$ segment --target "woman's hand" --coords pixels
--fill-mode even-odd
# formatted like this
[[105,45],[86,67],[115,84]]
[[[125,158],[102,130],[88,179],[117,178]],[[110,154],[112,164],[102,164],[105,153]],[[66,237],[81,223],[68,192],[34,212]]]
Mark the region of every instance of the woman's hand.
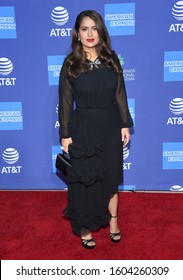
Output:
[[68,148],[69,144],[73,143],[72,142],[72,138],[71,137],[69,138],[62,138],[61,144],[62,146],[63,151],[67,153],[68,153]]
[[129,128],[122,128],[121,130],[121,134],[124,148],[129,142],[130,140],[130,132]]

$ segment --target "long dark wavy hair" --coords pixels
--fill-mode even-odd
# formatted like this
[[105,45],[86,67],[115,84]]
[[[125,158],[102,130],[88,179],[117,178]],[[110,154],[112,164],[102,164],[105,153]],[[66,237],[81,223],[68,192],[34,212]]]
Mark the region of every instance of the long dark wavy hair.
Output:
[[81,42],[78,39],[78,35],[80,26],[84,17],[89,17],[95,22],[97,30],[99,37],[99,42],[96,47],[98,57],[101,62],[106,64],[113,68],[116,73],[120,75],[121,69],[120,63],[115,52],[111,49],[111,45],[109,35],[106,27],[102,18],[100,14],[93,10],[86,10],[84,11],[83,11],[77,16],[72,36],[72,51],[68,56],[66,60],[66,66],[68,70],[68,76],[71,77],[75,77],[81,73],[86,71],[87,69],[88,71],[88,63],[86,63],[86,52],[84,52]]

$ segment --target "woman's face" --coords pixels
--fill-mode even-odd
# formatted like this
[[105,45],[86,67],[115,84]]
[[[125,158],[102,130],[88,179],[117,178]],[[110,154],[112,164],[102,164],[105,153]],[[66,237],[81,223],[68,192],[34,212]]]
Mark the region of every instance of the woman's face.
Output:
[[86,51],[92,48],[95,48],[99,42],[99,37],[95,22],[89,17],[87,16],[85,17],[84,17],[80,25],[78,34],[78,38],[80,38],[80,40],[83,46],[83,49]]

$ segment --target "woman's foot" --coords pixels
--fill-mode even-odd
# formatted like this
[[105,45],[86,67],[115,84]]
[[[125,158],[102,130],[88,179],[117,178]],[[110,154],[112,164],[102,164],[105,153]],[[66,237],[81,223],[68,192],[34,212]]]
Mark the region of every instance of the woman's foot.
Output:
[[117,221],[117,216],[112,216],[111,214],[111,219],[109,223],[110,227],[110,238],[113,243],[117,243],[120,242],[121,238],[122,238],[122,236],[119,229]]
[[92,237],[91,233],[88,234],[83,236],[81,236],[82,246],[87,249],[91,249],[95,248],[96,244],[93,238]]

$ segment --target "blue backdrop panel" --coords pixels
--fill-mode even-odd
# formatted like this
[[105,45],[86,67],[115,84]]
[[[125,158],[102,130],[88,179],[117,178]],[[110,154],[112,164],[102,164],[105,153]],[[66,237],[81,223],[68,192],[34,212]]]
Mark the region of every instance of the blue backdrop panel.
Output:
[[182,40],[183,30],[183,1],[171,0],[167,1],[135,0],[127,1],[123,0],[79,1],[63,0],[31,0],[25,1],[1,0],[0,7],[0,189],[65,189],[66,185],[56,172],[55,165],[55,157],[61,150],[59,141],[58,102],[58,77],[64,59],[70,50],[71,39],[74,22],[78,13],[86,9],[93,9],[98,11],[104,19],[111,38],[112,45],[118,56],[124,71],[124,76],[127,90],[129,106],[135,125],[131,131],[132,135],[130,145],[124,149],[124,186],[119,186],[119,190],[169,190],[179,192],[183,192],[183,139],[182,135],[183,121],[183,48]]

